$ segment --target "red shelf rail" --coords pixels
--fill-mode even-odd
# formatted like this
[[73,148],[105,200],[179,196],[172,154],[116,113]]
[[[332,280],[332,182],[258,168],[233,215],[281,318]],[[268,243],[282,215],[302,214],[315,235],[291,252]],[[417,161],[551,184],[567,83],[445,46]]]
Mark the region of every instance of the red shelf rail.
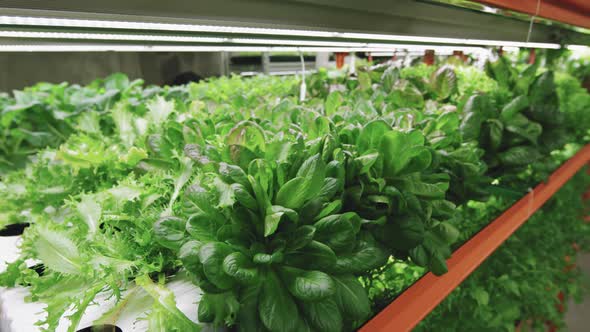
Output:
[[541,17],[561,22],[572,25],[586,28],[590,28],[590,2],[587,0],[535,0],[521,0],[517,1],[511,0],[475,0],[486,5],[503,8],[531,15],[537,15]]
[[590,144],[588,144],[549,176],[547,182],[539,184],[531,191],[459,248],[447,262],[448,266],[448,273],[438,277],[431,273],[428,273],[411,286],[383,310],[358,330],[364,332],[393,331],[397,332],[410,331],[447,296],[530,217],[534,213],[578,171],[586,164],[590,162]]

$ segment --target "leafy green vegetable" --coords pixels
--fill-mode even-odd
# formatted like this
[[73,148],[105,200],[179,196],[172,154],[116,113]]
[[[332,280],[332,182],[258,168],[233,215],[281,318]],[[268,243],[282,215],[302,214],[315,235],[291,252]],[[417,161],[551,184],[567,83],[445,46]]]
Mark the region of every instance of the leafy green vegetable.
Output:
[[[0,285],[29,287],[31,299],[47,303],[46,329],[53,330],[67,311],[74,331],[87,307],[100,295],[116,299],[114,306],[101,320],[114,322],[127,301],[144,301],[149,330],[182,331],[200,330],[202,324],[234,327],[240,331],[348,331],[359,327],[376,311],[428,270],[440,275],[447,271],[446,260],[458,246],[533,185],[542,180],[587,139],[588,94],[574,78],[534,65],[513,65],[502,56],[483,70],[461,65],[395,67],[390,65],[358,66],[356,77],[323,69],[306,77],[309,98],[301,103],[298,97],[299,78],[256,77],[249,79],[224,77],[178,87],[148,87],[119,73],[85,86],[41,84],[0,97],[0,227],[14,223],[31,223],[23,235],[22,254],[0,277]],[[498,331],[527,310],[509,300],[531,291],[495,275],[490,277],[505,293],[492,291],[477,284],[466,297],[474,307],[496,306],[504,311],[477,317]],[[192,322],[177,309],[174,297],[165,285],[169,276],[185,273],[204,294],[198,305],[199,325]],[[27,259],[38,259],[46,266],[42,275],[26,266]],[[529,266],[507,254],[504,261]],[[472,330],[485,329],[475,323]]]

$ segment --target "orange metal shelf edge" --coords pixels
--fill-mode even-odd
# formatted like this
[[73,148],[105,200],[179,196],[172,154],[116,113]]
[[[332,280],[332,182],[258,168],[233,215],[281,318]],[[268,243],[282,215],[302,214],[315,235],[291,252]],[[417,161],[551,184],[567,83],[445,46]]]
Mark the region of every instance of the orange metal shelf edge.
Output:
[[[572,25],[586,28],[590,28],[590,17],[587,11],[589,7],[587,4],[582,5],[582,1],[574,1],[570,0],[566,1],[563,0],[559,1],[541,1],[538,16],[549,19]],[[537,0],[521,0],[517,1],[511,0],[475,0],[478,2],[490,6],[503,8],[535,16],[537,8]]]
[[429,272],[411,286],[376,316],[359,329],[360,332],[375,332],[380,331],[397,332],[410,331],[447,296],[535,212],[579,170],[590,161],[590,143],[556,170],[548,179],[546,183],[541,183],[458,249],[447,262],[448,266],[448,273],[438,277]]

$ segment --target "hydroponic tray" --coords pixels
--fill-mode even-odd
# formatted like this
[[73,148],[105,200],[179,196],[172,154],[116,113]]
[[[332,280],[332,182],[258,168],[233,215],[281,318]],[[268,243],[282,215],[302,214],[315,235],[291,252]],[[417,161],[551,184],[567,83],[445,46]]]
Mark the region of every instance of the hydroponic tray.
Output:
[[[8,289],[0,287],[0,332],[39,332],[39,327],[34,323],[44,318],[47,313],[43,311],[44,303],[25,301],[30,293],[26,288],[19,287]],[[197,322],[197,304],[203,293],[189,280],[181,275],[172,278],[166,285],[175,295],[178,308],[192,321]],[[140,318],[145,315],[146,307],[139,305],[128,305],[120,314],[115,325],[123,332],[147,331],[147,321]],[[115,299],[100,298],[94,304],[89,306],[79,323],[78,330],[93,326],[94,322],[98,319],[114,305]],[[0,273],[5,270],[7,262],[11,262],[17,259],[19,255],[18,244],[21,236],[11,236],[9,237],[0,237]],[[69,321],[65,314],[61,319],[57,332],[67,331]],[[145,300],[140,299],[133,302],[147,304],[150,296],[145,293]],[[217,331],[211,327],[205,327],[202,331]],[[32,266],[36,262],[26,262]],[[130,295],[124,293],[124,297]],[[218,332],[225,329],[217,329]]]
[[[509,237],[577,172],[590,161],[590,144],[584,147],[576,154],[550,175],[546,182],[539,184],[527,194],[457,250],[447,262],[449,272],[439,277],[429,272],[404,292],[393,302],[360,329],[361,332],[386,331],[410,331]],[[0,331],[12,331],[25,332],[38,330],[34,323],[43,317],[43,303],[25,302],[28,293],[27,289],[18,287],[10,290],[0,287]],[[203,293],[189,281],[181,275],[170,280],[167,286],[175,294],[179,309],[185,313],[189,319],[197,322],[197,303]],[[126,308],[117,321],[117,325],[123,332],[134,331],[145,331],[147,323],[141,318],[146,308],[130,306]],[[0,272],[4,271],[6,263],[15,260],[18,256],[18,244],[20,236],[0,237]],[[114,299],[101,299],[87,309],[79,325],[80,329],[88,327],[113,305]],[[67,319],[63,318],[57,331],[66,331],[68,323]],[[215,331],[210,326],[204,331]]]

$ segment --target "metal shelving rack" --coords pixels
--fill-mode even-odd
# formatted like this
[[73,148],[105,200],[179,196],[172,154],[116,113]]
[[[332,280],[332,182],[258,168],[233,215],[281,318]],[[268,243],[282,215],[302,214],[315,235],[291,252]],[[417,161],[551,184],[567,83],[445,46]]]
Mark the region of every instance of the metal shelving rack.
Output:
[[[203,45],[262,46],[251,41],[244,43],[232,40],[211,43],[208,39],[162,42],[150,41],[148,36],[166,35],[172,33],[179,37],[268,39],[272,38],[274,42],[262,45],[287,46],[310,46],[309,42],[399,43],[410,44],[423,43],[421,37],[425,36],[446,39],[481,40],[470,44],[477,46],[491,45],[488,41],[525,42],[529,25],[527,21],[430,2],[407,0],[370,0],[361,2],[352,0],[292,0],[288,1],[268,0],[226,0],[193,2],[180,0],[158,1],[124,1],[106,0],[99,3],[91,3],[72,0],[44,1],[24,0],[0,0],[0,15],[9,16],[128,22],[138,22],[135,26],[121,24],[92,26],[52,25],[34,25],[12,24],[0,18],[0,29],[24,32],[28,31],[86,33],[123,33],[136,35],[138,40],[124,42],[130,45],[145,45],[147,41],[154,45]],[[530,38],[530,42],[541,43],[590,44],[590,35],[558,26],[536,25]],[[105,36],[83,40],[56,37],[50,41],[66,44],[95,43],[102,44],[122,41]],[[11,43],[39,43],[39,39],[20,36],[15,38],[8,35],[0,38],[0,44]],[[231,32],[223,27],[248,28]],[[461,41],[456,40],[449,43],[461,46]],[[213,29],[198,29],[197,26],[213,27]],[[303,31],[293,34],[293,30]]]
[[[590,34],[558,25],[535,24],[528,41],[529,21],[451,6],[432,1],[390,0],[218,0],[214,1],[148,0],[85,2],[74,0],[40,1],[30,0],[2,0],[0,4],[0,51],[113,50],[136,52],[172,51],[179,52],[256,50],[266,52],[281,50],[320,52],[343,50],[354,51],[393,50],[411,47],[470,47],[509,46],[558,48],[562,45],[590,45]],[[586,146],[552,175],[546,183],[542,183],[456,251],[448,262],[449,272],[440,278],[428,273],[359,330],[363,331],[408,331],[421,320],[539,208],[577,171],[590,160],[590,146]],[[573,24],[579,22],[580,14],[565,10],[565,14],[549,13],[550,18]],[[530,10],[533,0],[526,0],[514,9],[543,16],[544,12]],[[498,0],[480,2],[502,5],[510,2]],[[590,20],[590,16],[583,14],[582,19]]]

